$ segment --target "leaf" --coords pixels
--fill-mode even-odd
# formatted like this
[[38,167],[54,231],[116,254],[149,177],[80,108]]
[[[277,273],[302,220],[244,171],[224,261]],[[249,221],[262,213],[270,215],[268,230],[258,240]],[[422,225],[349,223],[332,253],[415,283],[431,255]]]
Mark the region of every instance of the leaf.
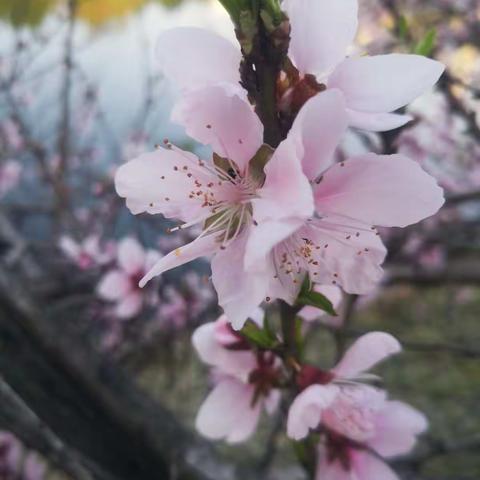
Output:
[[422,40],[417,43],[413,50],[413,53],[424,56],[430,56],[435,48],[437,39],[437,32],[435,28],[431,28],[426,34]]
[[272,332],[266,329],[263,329],[253,322],[249,320],[240,332],[245,338],[256,346],[262,349],[268,350],[273,349],[278,345],[278,341]]
[[301,305],[306,305],[316,307],[332,316],[338,316],[330,300],[322,294],[312,290],[307,292],[301,292],[296,302]]
[[405,16],[401,15],[398,21],[397,28],[398,28],[398,32],[400,39],[404,41],[408,38],[409,34],[409,27],[408,22]]

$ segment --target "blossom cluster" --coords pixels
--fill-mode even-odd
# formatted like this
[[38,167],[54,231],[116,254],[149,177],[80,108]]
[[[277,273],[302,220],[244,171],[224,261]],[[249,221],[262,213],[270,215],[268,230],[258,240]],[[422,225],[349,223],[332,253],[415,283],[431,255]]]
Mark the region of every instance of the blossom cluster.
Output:
[[[252,436],[262,411],[273,413],[279,406],[285,389],[295,394],[288,407],[287,435],[298,442],[311,434],[318,438],[318,477],[327,480],[347,479],[384,480],[397,477],[381,459],[407,453],[428,424],[424,416],[410,406],[389,398],[387,392],[368,383],[379,379],[367,372],[373,366],[402,348],[391,335],[377,331],[358,338],[334,368],[321,369],[307,363],[284,348],[289,339],[266,328],[262,307],[278,300],[295,309],[305,288],[310,292],[334,287],[355,295],[368,294],[379,284],[387,251],[377,228],[406,227],[434,215],[444,203],[443,190],[418,162],[402,154],[391,155],[363,154],[337,160],[339,147],[349,128],[376,133],[399,128],[413,119],[399,110],[435,85],[445,68],[441,63],[419,55],[397,54],[370,56],[347,56],[359,25],[357,0],[322,2],[315,0],[285,0],[282,5],[291,28],[288,55],[275,82],[278,120],[286,130],[282,140],[273,146],[265,142],[266,125],[260,120],[240,68],[245,52],[223,38],[202,29],[183,27],[161,33],[155,55],[163,74],[180,90],[171,118],[184,127],[189,136],[213,151],[206,159],[176,147],[169,141],[119,167],[115,179],[116,190],[133,214],[158,214],[181,222],[170,230],[171,234],[194,226],[200,230],[195,239],[160,258],[149,270],[136,254],[120,262],[124,271],[111,273],[99,291],[123,302],[132,301],[131,286],[118,288],[125,275],[133,275],[129,263],[135,263],[140,287],[168,270],[203,256],[211,257],[212,281],[225,314],[218,321],[200,326],[193,335],[193,344],[201,359],[214,369],[215,386],[197,416],[197,429],[209,438],[240,442]],[[247,332],[252,328],[268,335],[268,345],[257,343]]]

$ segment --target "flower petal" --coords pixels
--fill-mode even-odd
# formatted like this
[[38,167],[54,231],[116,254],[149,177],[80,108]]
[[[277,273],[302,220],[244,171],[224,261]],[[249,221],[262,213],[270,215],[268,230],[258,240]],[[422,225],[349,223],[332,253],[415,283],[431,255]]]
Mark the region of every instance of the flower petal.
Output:
[[114,301],[120,299],[129,293],[132,289],[131,278],[122,270],[114,270],[105,274],[100,281],[99,285],[97,287],[97,293],[103,300]]
[[143,302],[143,298],[142,294],[138,291],[133,291],[126,296],[120,300],[116,306],[115,311],[116,316],[121,319],[129,319],[135,317],[141,311]]
[[374,449],[378,454],[384,457],[390,457],[405,454],[412,450],[416,442],[416,437],[425,431],[428,427],[428,422],[425,416],[420,412],[409,405],[398,401],[389,401],[383,411],[379,413],[376,423],[376,434],[374,438],[368,441],[368,445]]
[[381,113],[361,112],[349,109],[347,109],[349,124],[352,127],[375,132],[384,132],[399,128],[413,120],[412,116],[408,115],[389,113]]
[[122,165],[117,171],[115,178],[115,185],[118,195],[126,199],[127,206],[134,215],[146,212],[153,214],[160,213],[169,218],[175,217],[185,221],[195,219],[204,214],[202,206],[204,199],[203,195],[192,195],[192,191],[199,191],[195,183],[197,181],[204,185],[218,182],[218,177],[203,166],[207,163],[199,161],[196,156],[178,149],[166,149],[160,148],[152,152],[144,154]]
[[188,90],[221,82],[234,83],[240,83],[239,69],[241,58],[240,49],[224,38],[207,30],[193,27],[180,27],[163,32],[159,35],[156,47],[156,57],[160,68],[166,77],[182,90]]
[[383,271],[381,266],[386,256],[386,249],[377,233],[364,224],[340,217],[328,216],[321,219],[314,219],[295,234],[297,238],[297,244],[309,239],[314,245],[307,245],[310,249],[310,254],[307,258],[306,269],[308,269],[311,281],[325,285],[340,285],[346,293],[359,294],[365,294],[374,289],[382,277]]
[[227,86],[215,85],[191,92],[183,96],[181,101],[177,104],[172,114],[172,120],[184,126],[188,135],[201,143],[211,146],[214,152],[222,157],[234,160],[243,173],[249,162],[263,143],[263,125],[250,104],[244,91]]
[[353,110],[376,113],[391,112],[406,105],[432,87],[439,79],[445,68],[441,63],[419,55],[394,54],[365,57],[349,58],[340,64],[328,80],[329,87],[341,89],[345,96],[347,106]]
[[137,240],[133,238],[128,237],[121,240],[118,245],[117,258],[118,256],[118,263],[124,271],[131,275],[142,273],[145,266],[145,252]]
[[392,335],[381,332],[372,332],[362,336],[353,343],[332,371],[336,376],[343,378],[351,378],[370,369],[375,365],[388,357],[401,351],[401,345]]
[[139,284],[142,289],[150,280],[166,271],[184,264],[203,256],[208,256],[215,252],[218,247],[214,234],[204,237],[198,238],[188,244],[178,248],[161,258],[145,276],[141,280]]
[[325,173],[322,181],[315,189],[316,208],[319,213],[331,213],[360,221],[368,225],[376,225],[388,227],[403,227],[415,223],[436,213],[444,202],[443,191],[437,184],[434,178],[425,172],[419,164],[401,155],[380,156],[373,154],[365,154],[335,165]]
[[227,374],[244,376],[249,374],[257,365],[256,359],[253,353],[249,351],[236,351],[227,349],[217,341],[215,333],[217,322],[210,322],[197,328],[192,337],[192,343],[202,361],[207,364],[217,368],[221,371]]
[[303,220],[293,219],[287,219],[283,221],[265,221],[259,224],[255,227],[251,229],[246,247],[244,264],[246,271],[262,271],[266,269],[267,257],[275,246],[282,242],[297,230],[304,224]]
[[338,392],[338,387],[331,385],[326,386],[322,385],[314,385],[307,388],[295,398],[288,412],[287,427],[287,435],[291,438],[298,440],[305,438],[308,434],[310,429],[316,429],[320,423],[323,410],[329,406],[334,400]]
[[352,473],[349,469],[344,467],[341,462],[335,459],[331,461],[327,456],[328,455],[323,455],[320,460],[317,466],[316,480],[324,480],[322,479],[331,480],[372,480],[370,479],[361,479],[357,477],[352,477]]
[[313,97],[303,106],[293,124],[289,137],[300,143],[303,147],[301,158],[303,171],[309,180],[313,180],[333,163],[333,155],[348,125],[348,120],[344,98],[339,90],[331,89]]
[[331,71],[336,65],[342,61],[356,34],[358,23],[358,5],[356,0],[341,0],[329,1],[307,0],[287,0],[283,5],[289,17],[291,26],[291,38],[289,55],[300,72],[314,74],[321,76]]
[[295,144],[294,138],[288,138],[279,145],[264,169],[266,176],[264,186],[256,193],[260,198],[253,201],[255,220],[260,223],[266,220],[296,218],[306,219],[313,214],[313,205],[312,188],[302,169],[300,152],[303,148]]
[[221,250],[216,254],[211,263],[212,271],[212,281],[217,292],[220,305],[224,310],[235,331],[241,329],[247,319],[251,316],[266,297],[271,274],[265,269],[247,273],[244,268],[245,247],[248,236],[246,231],[229,244],[225,250]]
[[[202,435],[213,440],[217,440],[227,438],[231,442],[238,442],[246,440],[252,434],[256,427],[260,411],[259,405],[252,409],[251,404],[253,396],[253,387],[243,383],[233,378],[228,378],[221,381],[209,395],[200,408],[196,420],[196,428]],[[247,425],[241,425],[244,421]]]
[[400,480],[396,474],[384,461],[372,454],[361,450],[352,450],[352,469],[356,475],[352,478],[356,478],[359,480]]

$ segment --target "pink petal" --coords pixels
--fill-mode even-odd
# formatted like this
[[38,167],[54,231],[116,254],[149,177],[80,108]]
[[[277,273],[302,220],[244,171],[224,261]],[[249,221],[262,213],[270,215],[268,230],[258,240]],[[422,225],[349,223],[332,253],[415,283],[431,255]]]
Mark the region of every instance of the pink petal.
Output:
[[358,6],[356,0],[340,0],[330,1],[308,0],[288,0],[282,4],[290,18],[291,28],[291,38],[289,56],[302,74],[308,73],[322,75],[327,73],[344,59],[347,49],[353,41],[356,33],[358,21]]
[[[283,221],[264,221],[251,229],[246,247],[244,265],[246,270],[251,272],[264,270],[267,262],[267,257],[271,252],[274,247],[286,239],[302,226],[304,221],[295,219],[287,219]],[[255,214],[255,205],[254,207],[254,216]]]
[[330,88],[338,88],[344,93],[348,108],[362,112],[385,113],[394,111],[406,105],[434,86],[444,71],[444,65],[438,62],[422,56],[401,54],[390,54],[367,57],[350,58],[341,63],[330,77],[328,83]]
[[211,146],[214,152],[221,156],[235,161],[243,174],[249,162],[263,143],[263,126],[242,90],[226,86],[214,85],[202,89],[198,89],[183,96],[181,101],[176,105],[172,115],[172,120],[184,126],[188,135],[201,143]]
[[400,480],[393,470],[383,461],[372,454],[360,450],[352,451],[352,469],[356,474],[355,478],[359,480]]
[[316,429],[320,423],[323,410],[329,406],[334,400],[338,392],[338,387],[331,385],[327,386],[319,385],[313,385],[305,390],[296,397],[289,409],[287,423],[287,435],[291,438],[298,440],[305,438],[308,434],[310,429]]
[[121,240],[118,244],[118,249],[117,253],[119,266],[126,272],[131,275],[142,273],[145,263],[145,252],[142,247],[136,239],[128,237]]
[[244,406],[242,418],[235,424],[235,428],[231,431],[226,440],[228,444],[233,444],[243,442],[249,439],[254,433],[258,424],[261,411],[261,403],[259,402],[254,406],[252,408],[252,394],[247,399],[248,403]]
[[143,298],[141,293],[137,290],[130,293],[124,298],[120,300],[115,309],[115,313],[118,318],[123,319],[129,319],[139,314],[142,308],[143,302]]
[[146,212],[153,214],[160,213],[169,218],[175,217],[185,221],[197,218],[204,214],[202,207],[204,201],[203,196],[191,195],[192,190],[199,190],[195,185],[196,179],[203,185],[218,182],[218,177],[201,165],[197,157],[190,153],[175,149],[159,148],[153,152],[142,155],[121,166],[117,171],[115,178],[115,186],[119,196],[126,198],[127,206],[134,215]]
[[22,476],[26,480],[45,480],[46,465],[40,460],[39,456],[34,453],[29,453],[24,461]]
[[77,256],[81,253],[80,245],[70,237],[64,235],[60,237],[59,242],[59,247],[66,256],[72,260],[76,260]]
[[312,251],[312,261],[306,264],[312,282],[326,285],[340,285],[346,293],[365,294],[373,290],[381,279],[383,272],[381,267],[386,255],[386,249],[378,235],[368,227],[363,224],[342,217],[328,216],[322,219],[315,219],[309,222],[295,234],[297,244],[305,238],[310,239],[314,244]]
[[389,457],[406,454],[412,450],[416,442],[416,437],[425,431],[428,427],[428,422],[426,418],[422,413],[410,406],[402,402],[396,401],[390,401],[386,403],[386,408],[381,411],[377,417],[376,428],[376,434],[374,438],[367,443],[372,448],[380,455],[384,457]]
[[254,218],[258,222],[275,219],[300,218],[305,219],[313,215],[313,203],[312,190],[309,182],[302,170],[301,160],[302,156],[298,152],[303,150],[301,146],[296,146],[293,138],[289,138],[281,143],[264,169],[266,177],[264,185],[257,193],[260,198],[253,201],[254,209]]
[[146,284],[146,283],[156,276],[160,275],[164,272],[171,269],[182,265],[203,256],[208,256],[215,252],[218,247],[215,237],[216,236],[211,235],[199,238],[188,244],[178,248],[161,258],[145,276],[140,281],[139,285],[142,289]]
[[340,361],[332,371],[336,376],[344,378],[351,378],[370,369],[375,365],[388,357],[401,351],[401,345],[392,335],[381,332],[372,332],[364,335],[355,341],[346,352]]
[[380,156],[373,154],[366,154],[335,165],[326,172],[320,184],[316,187],[315,194],[316,209],[320,214],[331,213],[358,220],[368,225],[372,225],[404,227],[435,214],[444,203],[443,191],[432,177],[423,170],[419,164],[401,155]]
[[100,281],[99,285],[97,287],[97,293],[103,300],[114,301],[120,299],[129,293],[132,289],[131,278],[122,270],[114,270],[105,274]]
[[374,113],[368,112],[368,113],[347,109],[349,125],[353,127],[370,131],[379,132],[389,131],[403,126],[414,119],[411,115],[406,115],[390,113]]
[[160,68],[165,76],[178,87],[183,90],[189,90],[222,82],[231,83],[239,83],[240,79],[239,69],[241,58],[240,49],[221,36],[204,29],[191,27],[180,27],[163,32],[159,35],[156,47],[156,57]]
[[342,385],[338,394],[331,406],[324,410],[322,417],[322,422],[327,428],[361,444],[370,440],[376,434],[376,423],[378,412],[384,408],[386,403],[386,392],[368,385],[360,384]]
[[227,246],[226,250],[219,250],[211,262],[213,283],[217,292],[220,305],[224,310],[235,331],[241,329],[247,319],[251,316],[266,297],[271,274],[264,270],[253,272],[246,272],[244,268],[245,246],[248,236],[246,231]]
[[247,376],[257,365],[256,359],[253,353],[249,351],[238,351],[228,350],[217,341],[215,331],[217,322],[211,322],[198,327],[195,331],[192,337],[192,343],[202,361],[207,364],[217,368],[226,374],[233,375]]
[[333,155],[348,125],[348,120],[344,98],[340,91],[332,89],[317,95],[309,100],[301,109],[288,136],[303,146],[302,165],[304,174],[312,181],[333,163]]
[[337,460],[330,460],[328,454],[324,449],[320,449],[319,458],[316,471],[315,480],[371,480],[369,479],[360,479],[356,476],[352,476],[352,473],[350,469],[346,468]]
[[257,424],[260,412],[259,404],[252,409],[251,404],[253,396],[253,387],[245,384],[233,378],[228,378],[221,381],[209,395],[200,408],[196,420],[196,428],[202,435],[213,440],[227,439],[231,442],[240,442],[249,438],[253,433]]

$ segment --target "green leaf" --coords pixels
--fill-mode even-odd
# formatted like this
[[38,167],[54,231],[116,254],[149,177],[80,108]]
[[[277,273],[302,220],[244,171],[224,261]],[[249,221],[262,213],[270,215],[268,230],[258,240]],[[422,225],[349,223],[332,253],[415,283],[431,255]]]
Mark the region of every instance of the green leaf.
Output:
[[333,316],[338,316],[330,300],[326,297],[320,293],[319,293],[312,290],[307,292],[301,292],[296,302],[301,305],[306,305],[315,307]]
[[409,34],[409,27],[408,22],[405,16],[401,15],[398,21],[397,27],[399,36],[401,40],[405,41],[408,38]]
[[418,42],[414,48],[412,52],[418,55],[429,56],[431,55],[436,45],[437,37],[437,32],[435,28],[431,28],[426,34],[422,40]]
[[242,329],[240,333],[249,341],[259,348],[267,350],[274,349],[278,344],[278,340],[270,330],[260,328],[257,324],[249,320]]

